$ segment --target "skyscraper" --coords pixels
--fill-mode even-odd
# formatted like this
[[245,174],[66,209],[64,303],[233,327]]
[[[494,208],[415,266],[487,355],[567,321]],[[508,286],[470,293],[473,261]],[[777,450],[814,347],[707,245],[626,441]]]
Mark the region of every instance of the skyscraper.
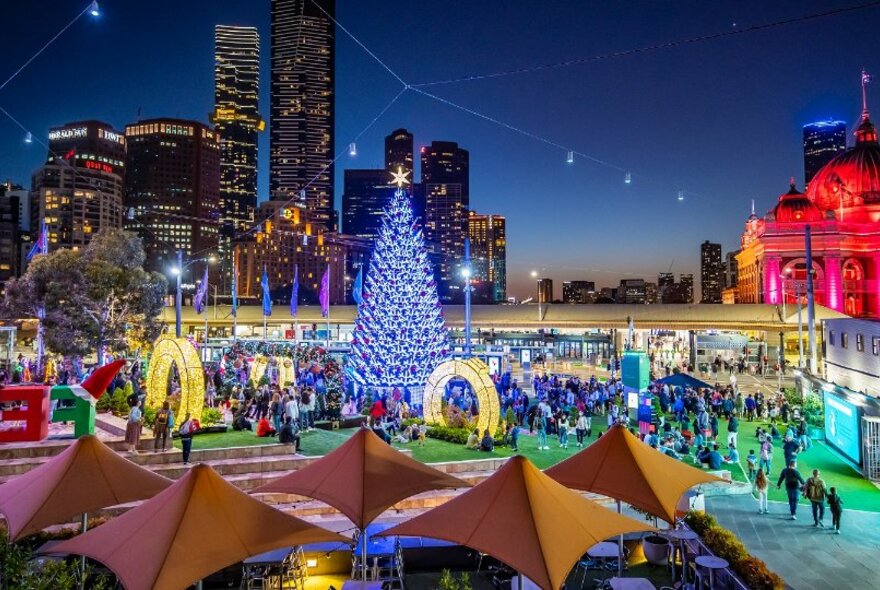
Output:
[[429,246],[438,254],[437,275],[441,300],[448,302],[461,300],[462,286],[458,276],[464,252],[464,240],[468,233],[469,189],[469,153],[453,142],[436,141],[421,150],[421,176],[425,199],[425,236]]
[[724,281],[724,267],[722,261],[722,251],[721,244],[706,241],[701,244],[701,303],[721,303],[721,293]]
[[597,296],[594,281],[575,280],[573,281],[565,281],[563,284],[563,303],[574,304],[581,304],[594,303]]
[[258,133],[266,127],[259,113],[259,35],[255,27],[216,25],[215,30],[215,110],[210,117],[220,138],[220,239],[221,261],[227,262],[225,254],[230,252],[230,242],[238,232],[248,229],[253,223],[257,200],[257,181]]
[[342,197],[342,217],[344,233],[374,240],[378,237],[383,210],[394,188],[389,185],[389,173],[384,169],[350,169],[344,171],[344,191]]
[[271,0],[271,47],[270,138],[270,197],[274,200],[291,200],[315,213],[315,221],[334,231],[338,222],[334,202],[335,47],[335,26],[330,17],[335,14],[335,0]]
[[219,233],[220,207],[219,195],[220,181],[220,148],[218,134],[210,127],[195,121],[175,119],[151,119],[127,125],[125,135],[128,143],[125,206],[131,210],[125,226],[142,237],[147,257],[147,267],[162,272],[175,263],[176,250],[182,250],[185,256],[205,257],[217,253]]
[[817,172],[821,168],[837,155],[846,150],[846,123],[842,121],[829,120],[807,124],[803,128],[803,143],[805,178],[805,185],[809,183]]
[[549,278],[539,278],[537,285],[537,302],[540,304],[553,302],[553,281]]
[[123,182],[125,177],[126,137],[106,123],[94,120],[75,122],[51,129],[49,133],[49,146],[46,164],[33,174],[31,200],[31,231],[36,239],[42,220],[46,223],[50,251],[60,247],[77,248],[85,246],[94,234],[104,228],[121,228],[123,221]]
[[681,274],[680,277],[679,287],[681,291],[681,303],[690,304],[694,303],[694,281],[693,274]]
[[487,302],[496,303],[506,302],[506,221],[503,216],[495,215],[483,215],[470,211],[469,216],[469,236],[471,244],[471,265],[473,281],[477,290]]
[[413,134],[402,128],[394,131],[385,138],[385,165],[388,172],[397,172],[399,168],[406,172],[410,172],[407,178],[411,183],[415,183],[414,172],[414,161]]

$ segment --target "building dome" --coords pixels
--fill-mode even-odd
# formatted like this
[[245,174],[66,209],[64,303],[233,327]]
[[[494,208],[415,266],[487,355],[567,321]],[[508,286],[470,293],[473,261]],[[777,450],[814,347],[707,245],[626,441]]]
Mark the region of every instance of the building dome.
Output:
[[822,213],[816,205],[805,195],[796,189],[793,178],[790,185],[790,190],[779,197],[779,201],[773,210],[773,215],[777,223],[800,223],[813,222],[822,220]]
[[810,182],[806,195],[821,211],[845,209],[880,203],[880,148],[877,131],[866,112],[863,112],[861,123],[854,133],[856,140],[855,145],[833,159],[818,171]]

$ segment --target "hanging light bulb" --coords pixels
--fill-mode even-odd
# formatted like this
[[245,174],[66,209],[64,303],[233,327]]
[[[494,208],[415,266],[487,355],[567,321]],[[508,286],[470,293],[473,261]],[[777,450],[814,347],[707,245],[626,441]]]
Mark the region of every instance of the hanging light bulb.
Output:
[[631,172],[627,171],[625,174],[625,178],[624,180],[625,184],[631,184],[632,181]]
[[349,156],[353,157],[357,156],[357,150],[356,143],[352,141],[349,145]]
[[683,189],[678,191],[678,195],[677,197],[678,201],[684,201],[685,198]]
[[569,151],[567,152],[566,163],[569,164],[573,164],[574,162],[574,153],[573,151]]
[[308,236],[307,234],[303,234],[302,239],[302,244],[303,246],[307,246],[308,244]]
[[28,131],[25,136],[24,141],[25,143],[29,144],[33,142],[33,138],[32,133]]
[[299,197],[301,200],[305,200],[306,198],[306,191],[307,190],[303,189],[299,192]]
[[97,0],[93,0],[90,5],[89,8],[89,12],[91,16],[96,17],[100,16],[100,11],[99,6]]

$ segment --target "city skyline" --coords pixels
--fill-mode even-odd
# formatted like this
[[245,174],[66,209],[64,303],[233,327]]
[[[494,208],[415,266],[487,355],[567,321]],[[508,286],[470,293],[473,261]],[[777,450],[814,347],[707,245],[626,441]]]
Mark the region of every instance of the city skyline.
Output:
[[[846,121],[850,132],[856,120],[857,72],[864,66],[871,72],[878,42],[866,17],[852,13],[690,49],[679,49],[556,71],[427,88],[430,92],[542,136],[574,144],[578,149],[631,171],[633,183],[625,186],[623,173],[576,158],[573,166],[566,166],[564,153],[409,92],[357,141],[358,157],[337,162],[335,201],[339,211],[343,169],[382,167],[384,135],[402,126],[415,134],[416,150],[434,140],[456,141],[472,154],[470,207],[507,217],[508,292],[523,299],[534,292],[530,269],[557,280],[591,280],[603,288],[629,277],[651,280],[674,260],[675,274],[699,271],[699,244],[706,239],[722,243],[724,253],[734,249],[752,197],[760,214],[772,208],[790,176],[803,177],[801,137],[803,124],[832,117]],[[75,72],[48,68],[73,59],[62,47],[53,47],[0,93],[0,104],[43,138],[49,128],[73,120],[100,119],[120,128],[138,117],[180,117],[205,121],[213,105],[213,29],[216,24],[255,26],[268,41],[269,2],[255,10],[224,3],[194,2],[184,8],[162,1],[135,32],[133,10],[121,3],[103,2],[101,20],[79,23],[62,42],[97,54],[120,81],[110,86],[107,72],[84,68]],[[391,24],[380,18],[385,12],[363,2],[337,6],[337,19],[397,70],[418,81],[540,64],[730,28],[736,19],[752,24],[819,10],[821,4],[812,1],[797,9],[748,3],[726,12],[691,5],[675,13],[640,3],[644,10],[601,7],[590,20],[609,29],[581,42],[584,12],[573,6],[548,12],[547,34],[516,45],[482,26],[492,7],[473,7],[460,11],[387,3],[387,12],[401,15],[401,23]],[[395,93],[395,80],[337,30],[338,94],[336,112],[336,147],[338,153]],[[27,185],[31,174],[42,162],[37,145],[22,146],[22,133],[5,117],[0,124],[0,178]],[[152,28],[150,23],[181,39],[173,54],[159,47],[154,56],[113,53],[107,47]],[[32,38],[49,37],[65,19],[66,3],[48,3],[57,8],[37,23],[17,5],[10,16],[30,23]],[[468,43],[441,60],[430,51],[444,45],[436,23],[456,26]],[[39,89],[46,72],[56,72],[60,82],[79,78],[82,87],[70,88],[60,104]],[[657,234],[684,216],[706,218],[699,233],[686,232],[657,244]],[[499,18],[500,29],[522,27],[529,13],[524,3]],[[399,26],[424,40],[423,47],[400,52],[393,32]],[[260,140],[260,202],[268,197],[267,133]],[[744,71],[739,64],[769,52],[775,56],[760,72]],[[24,62],[34,47],[7,47],[11,64]],[[696,67],[700,72],[691,79],[700,87],[679,82]],[[671,81],[661,81],[651,72],[664,67]],[[268,106],[268,84],[262,84],[260,101]],[[656,25],[650,32],[639,25],[651,17]],[[264,50],[260,77],[269,79]],[[479,48],[476,61],[458,58]],[[583,96],[591,96],[588,108],[576,106]],[[686,190],[686,201],[676,203],[677,190]],[[842,37],[832,32],[843,27],[853,34]],[[503,59],[490,46],[510,51]],[[649,85],[652,101],[639,95]],[[103,91],[96,96],[88,90],[99,84]],[[613,33],[628,31],[621,41]]]

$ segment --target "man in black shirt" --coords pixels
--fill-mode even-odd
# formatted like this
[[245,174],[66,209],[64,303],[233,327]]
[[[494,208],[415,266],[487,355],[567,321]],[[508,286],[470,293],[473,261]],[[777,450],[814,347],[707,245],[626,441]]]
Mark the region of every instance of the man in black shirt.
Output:
[[795,461],[791,461],[788,467],[781,471],[777,484],[778,490],[784,480],[785,482],[786,491],[788,498],[791,516],[791,520],[796,520],[796,514],[799,494],[801,489],[805,482],[802,476],[797,470]]

